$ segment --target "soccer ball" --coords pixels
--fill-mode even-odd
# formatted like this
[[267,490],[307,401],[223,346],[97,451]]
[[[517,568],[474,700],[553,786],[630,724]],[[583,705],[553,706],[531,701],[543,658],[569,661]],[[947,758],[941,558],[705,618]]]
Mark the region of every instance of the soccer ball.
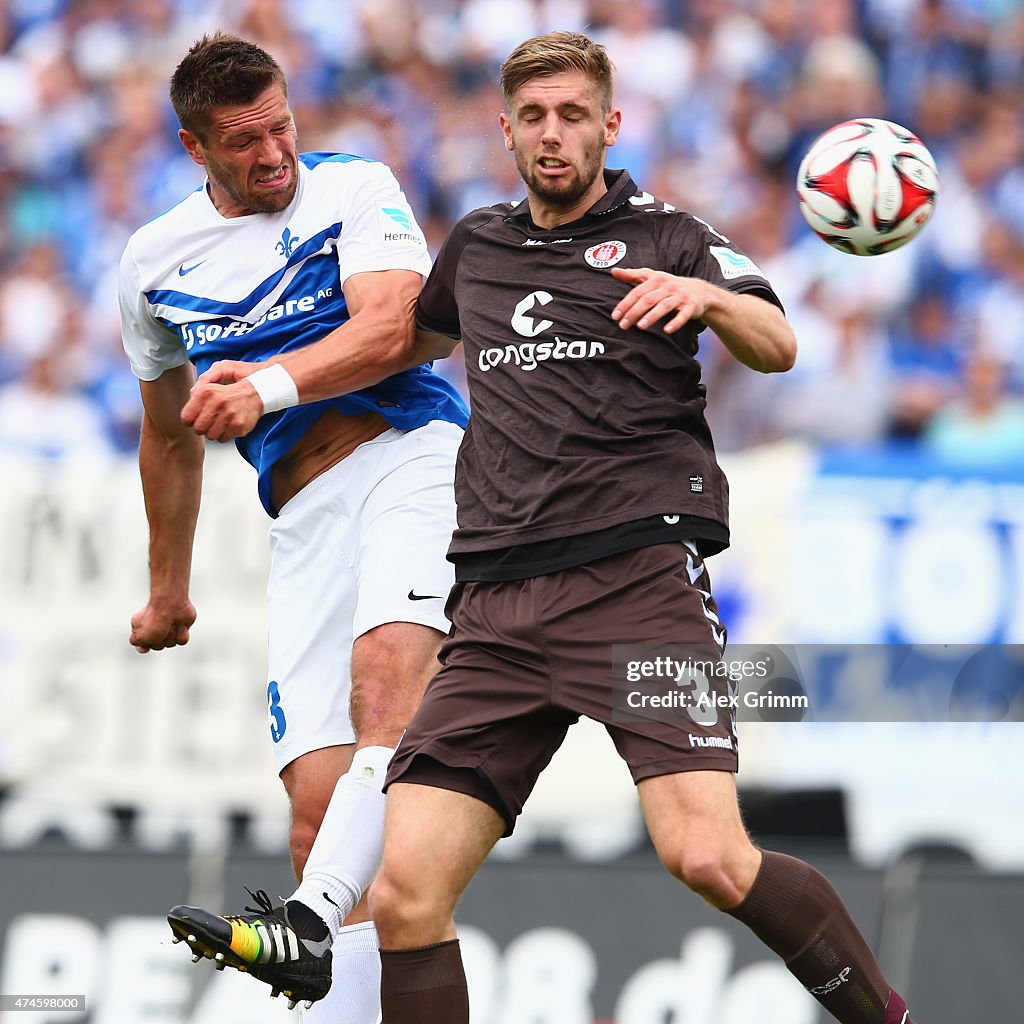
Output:
[[933,156],[914,134],[894,122],[870,117],[843,122],[826,131],[815,141],[799,166],[797,185],[801,213],[814,232],[837,250],[867,257],[891,251],[908,243],[932,216],[938,191],[938,176]]

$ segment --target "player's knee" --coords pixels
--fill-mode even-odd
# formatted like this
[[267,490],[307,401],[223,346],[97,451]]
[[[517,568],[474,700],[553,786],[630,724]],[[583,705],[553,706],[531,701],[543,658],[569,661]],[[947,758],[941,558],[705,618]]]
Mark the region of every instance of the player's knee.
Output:
[[389,692],[386,674],[366,673],[358,680],[353,680],[350,707],[352,724],[358,738],[364,742],[368,741],[392,746],[396,745],[414,710],[414,705],[406,706],[397,696]]
[[662,862],[670,873],[715,907],[726,908],[737,905],[743,897],[743,892],[729,868],[729,862],[724,851],[712,846],[691,845],[662,858]]
[[383,868],[375,879],[369,893],[369,910],[376,927],[382,948],[425,945],[438,940],[436,936],[443,933],[451,912],[425,887],[409,883]]
[[[425,641],[434,631],[407,623],[391,623],[370,631],[357,640],[353,653],[352,690],[350,707],[353,726],[361,740],[370,738],[377,742],[396,743],[419,704],[427,682],[437,666],[435,654],[425,649],[431,645]],[[410,635],[416,638],[420,643],[410,643]]]
[[375,878],[368,893],[369,909],[371,917],[377,927],[379,936],[392,932],[400,926],[399,916],[401,911],[399,889],[382,870]]

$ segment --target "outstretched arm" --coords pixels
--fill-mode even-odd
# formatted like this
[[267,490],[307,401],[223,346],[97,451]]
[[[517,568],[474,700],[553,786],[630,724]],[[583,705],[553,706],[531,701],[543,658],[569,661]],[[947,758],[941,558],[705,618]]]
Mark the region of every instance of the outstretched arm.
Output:
[[190,363],[167,370],[153,381],[140,381],[144,412],[139,448],[139,462],[149,530],[150,597],[146,605],[132,616],[130,641],[140,653],[186,644],[197,613],[189,598],[193,540],[200,502],[204,441],[181,422],[181,411],[188,398],[195,375]]
[[[450,354],[455,343],[439,336],[416,331],[413,314],[422,282],[420,274],[405,269],[357,273],[346,280],[343,290],[351,319],[315,343],[264,362],[218,361],[199,379],[182,413],[183,421],[197,433],[222,442],[250,432],[264,413],[290,405],[313,402],[366,388],[421,363]],[[262,377],[251,383],[246,378],[279,363],[289,375]],[[274,400],[282,387],[280,404]]]
[[612,312],[612,317],[624,329],[634,325],[647,329],[666,317],[670,318],[662,329],[670,335],[693,319],[703,320],[718,336],[736,359],[755,370],[766,373],[787,371],[794,365],[797,345],[794,334],[781,310],[770,302],[755,295],[732,292],[699,278],[683,277],[645,268],[629,269],[615,267],[610,271],[617,279],[634,286]]

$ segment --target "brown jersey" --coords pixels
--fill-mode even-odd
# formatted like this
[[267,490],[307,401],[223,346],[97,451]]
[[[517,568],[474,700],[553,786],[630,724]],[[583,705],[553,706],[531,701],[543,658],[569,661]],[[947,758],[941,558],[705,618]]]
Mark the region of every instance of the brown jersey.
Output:
[[717,461],[705,414],[705,390],[696,356],[702,323],[694,320],[671,336],[660,328],[621,330],[610,313],[631,287],[611,276],[610,267],[651,268],[703,279],[732,291],[753,293],[782,307],[770,286],[751,259],[702,221],[638,190],[626,171],[605,171],[609,191],[581,218],[549,230],[534,226],[526,201],[480,209],[462,219],[445,242],[419,299],[417,321],[425,329],[463,340],[472,409],[456,470],[457,527],[449,554],[454,562],[525,551],[629,532],[629,524],[664,517],[665,525],[684,523],[683,533],[699,541],[707,554],[728,544],[728,485]]

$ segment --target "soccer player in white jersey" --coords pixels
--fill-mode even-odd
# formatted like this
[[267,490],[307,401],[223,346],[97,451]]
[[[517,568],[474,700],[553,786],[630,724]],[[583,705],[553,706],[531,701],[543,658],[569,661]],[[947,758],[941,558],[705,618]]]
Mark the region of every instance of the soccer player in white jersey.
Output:
[[[141,653],[185,644],[197,615],[188,597],[192,544],[199,506],[204,440],[232,440],[258,473],[258,494],[273,523],[270,532],[268,711],[277,764],[292,806],[291,850],[299,887],[285,905],[275,908],[260,889],[250,913],[225,918],[197,908],[177,907],[168,916],[173,931],[197,953],[251,974],[295,1000],[323,1000],[312,1014],[339,1024],[375,1024],[379,1010],[379,967],[375,934],[360,900],[379,862],[384,802],[381,788],[389,758],[437,665],[436,653],[448,625],[442,610],[453,576],[444,555],[454,526],[453,466],[468,413],[455,391],[414,355],[413,307],[431,261],[412,211],[387,166],[340,154],[299,153],[284,73],[269,54],[249,42],[219,32],[196,43],[175,71],[169,88],[184,147],[208,175],[203,187],[132,235],[122,258],[119,289],[125,347],[140,384],[145,409],[139,456],[150,536],[150,597],[132,619],[130,641]],[[338,358],[294,364],[295,351],[318,341]]]

